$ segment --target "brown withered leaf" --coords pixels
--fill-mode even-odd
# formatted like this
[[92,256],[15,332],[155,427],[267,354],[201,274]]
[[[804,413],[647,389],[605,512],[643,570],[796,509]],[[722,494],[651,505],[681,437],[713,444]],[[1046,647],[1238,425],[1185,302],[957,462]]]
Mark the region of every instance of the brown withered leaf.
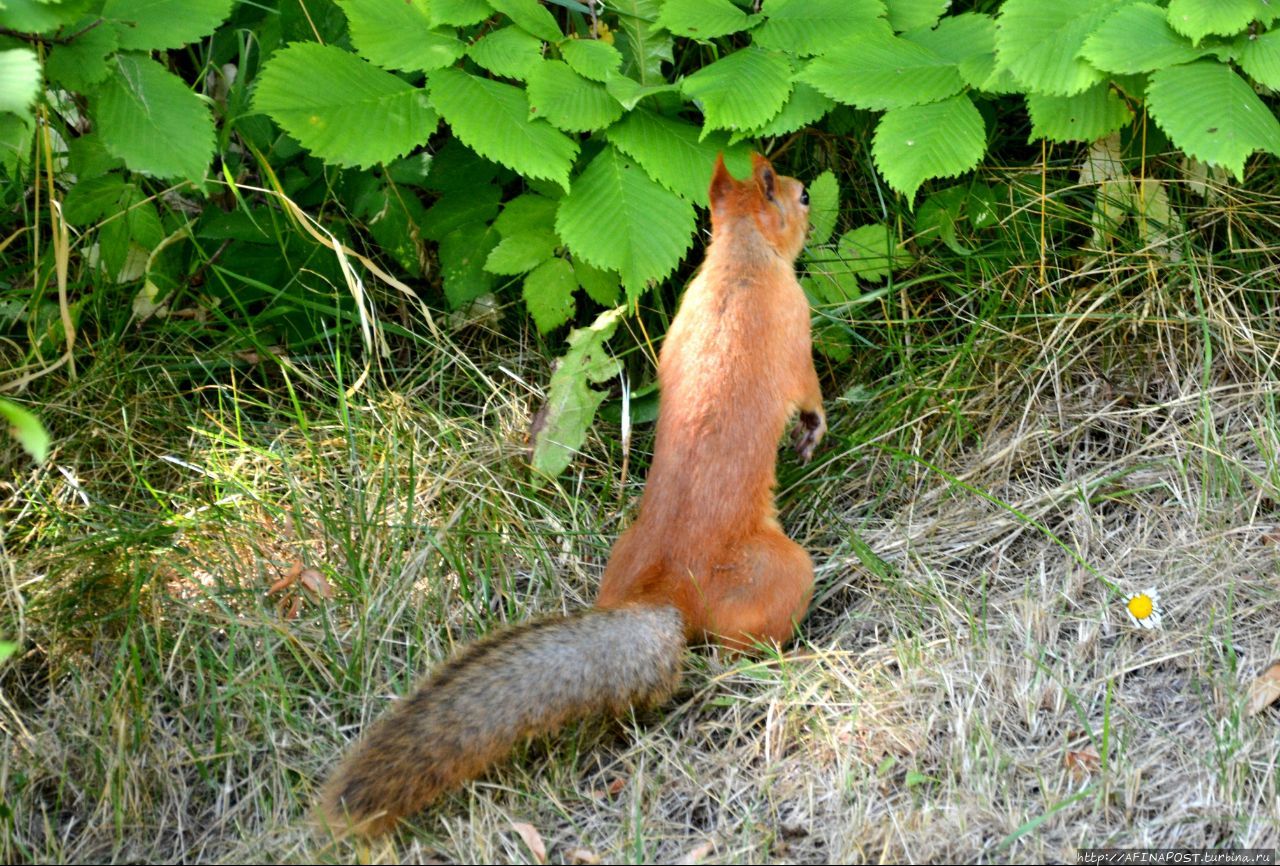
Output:
[[697,864],[701,862],[715,850],[715,843],[712,841],[708,841],[697,846],[690,850],[675,862],[679,864]]
[[1262,534],[1261,541],[1264,545],[1280,545],[1280,527],[1273,527]]
[[1100,755],[1091,745],[1079,750],[1067,750],[1064,759],[1064,763],[1074,779],[1081,781],[1087,778],[1100,769],[1101,765]]
[[265,594],[269,597],[287,589],[295,584],[302,573],[303,567],[301,561],[296,561],[283,575],[270,586]]
[[590,849],[580,847],[568,849],[565,855],[568,862],[572,864],[581,864],[581,866],[595,866],[602,862],[600,855]]
[[1254,716],[1273,703],[1280,697],[1280,661],[1273,661],[1250,685],[1249,694],[1245,710],[1247,716]]
[[545,845],[539,832],[533,825],[525,822],[511,822],[511,826],[521,837],[530,850],[537,862],[544,865],[548,859]]
[[304,588],[325,599],[331,599],[335,596],[333,590],[320,571],[313,568],[308,568],[301,571],[298,580]]

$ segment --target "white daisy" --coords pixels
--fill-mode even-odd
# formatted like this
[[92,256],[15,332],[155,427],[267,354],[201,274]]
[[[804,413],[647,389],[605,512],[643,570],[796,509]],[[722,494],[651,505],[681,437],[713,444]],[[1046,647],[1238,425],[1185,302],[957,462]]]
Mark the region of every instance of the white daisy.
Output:
[[1155,588],[1150,588],[1127,596],[1124,600],[1126,612],[1134,624],[1147,629],[1160,628],[1163,611],[1160,606],[1158,593]]

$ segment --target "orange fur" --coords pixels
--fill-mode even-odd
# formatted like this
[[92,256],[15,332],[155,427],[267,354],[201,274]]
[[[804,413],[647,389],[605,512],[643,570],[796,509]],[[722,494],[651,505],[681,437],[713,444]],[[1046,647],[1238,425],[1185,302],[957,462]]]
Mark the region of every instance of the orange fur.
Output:
[[808,231],[808,209],[800,182],[776,174],[767,159],[755,155],[752,178],[737,182],[718,159],[710,188],[712,236],[704,264],[687,291],[660,353],[661,404],[654,457],[637,521],[615,544],[596,603],[601,607],[669,603],[681,610],[689,639],[712,637],[740,647],[757,640],[786,641],[809,604],[814,576],[808,554],[783,534],[776,520],[773,496],[777,445],[792,413],[802,412],[797,441],[806,461],[825,429],[820,389],[812,360],[808,304],[795,277],[794,263]]
[[798,180],[777,176],[768,160],[756,155],[751,179],[737,182],[718,159],[710,188],[712,235],[705,262],[687,291],[660,353],[661,403],[653,461],[637,521],[615,544],[594,610],[511,628],[467,649],[437,670],[416,692],[375,723],[335,772],[322,793],[321,810],[329,826],[370,834],[382,832],[460,783],[478,775],[524,737],[553,731],[573,719],[663,701],[678,684],[682,652],[689,640],[716,639],[735,649],[788,640],[811,600],[813,573],[809,554],[785,536],[776,520],[773,495],[777,446],[792,412],[801,411],[792,439],[802,460],[808,460],[825,429],[820,389],[812,361],[808,305],[794,274],[794,263],[808,231],[808,201]]

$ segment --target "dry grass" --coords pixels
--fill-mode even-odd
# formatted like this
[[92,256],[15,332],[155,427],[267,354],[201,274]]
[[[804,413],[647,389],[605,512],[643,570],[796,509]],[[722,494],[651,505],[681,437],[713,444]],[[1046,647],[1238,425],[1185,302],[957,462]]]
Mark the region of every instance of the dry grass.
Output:
[[[430,665],[478,633],[527,616],[589,604],[610,542],[629,516],[640,482],[621,490],[618,446],[595,441],[569,476],[538,490],[519,458],[540,372],[521,347],[495,341],[445,351],[347,399],[322,369],[292,371],[302,408],[289,409],[280,372],[260,370],[195,396],[156,380],[121,398],[112,368],[88,369],[64,402],[66,421],[118,400],[135,408],[118,457],[87,469],[92,423],[51,462],[7,490],[5,610],[22,615],[24,652],[0,671],[2,858],[11,861],[530,861],[533,855],[512,824],[531,823],[555,861],[858,862],[1063,861],[1080,846],[1280,845],[1280,710],[1243,715],[1247,684],[1279,650],[1280,328],[1268,299],[1275,270],[1232,271],[1204,257],[1157,274],[1139,259],[1062,265],[1060,282],[1042,288],[1018,270],[953,295],[940,314],[971,336],[960,348],[923,343],[894,372],[830,383],[831,436],[815,466],[783,469],[783,521],[819,562],[820,591],[799,643],[777,657],[733,662],[696,651],[682,691],[668,708],[617,723],[586,724],[519,750],[513,761],[419,817],[403,833],[364,847],[329,841],[305,823],[314,792],[347,743]],[[298,618],[286,618],[265,591],[295,560],[320,568],[337,593],[329,602],[307,595]],[[1126,622],[1120,595],[1151,585],[1165,601],[1165,629],[1146,633]],[[149,507],[118,504],[140,478],[154,490]],[[1008,295],[1000,317],[981,318],[977,295]],[[887,327],[912,325],[907,305],[880,310]]]

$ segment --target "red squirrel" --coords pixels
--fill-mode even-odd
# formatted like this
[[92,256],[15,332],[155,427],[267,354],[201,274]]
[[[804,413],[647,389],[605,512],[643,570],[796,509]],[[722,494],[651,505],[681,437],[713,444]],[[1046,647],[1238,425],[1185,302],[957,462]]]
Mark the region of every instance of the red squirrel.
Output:
[[768,159],[754,154],[752,177],[736,181],[718,158],[710,185],[712,236],[702,267],[688,288],[661,349],[658,367],[661,393],[653,460],[637,518],[612,549],[595,607],[566,617],[552,617],[504,630],[463,649],[376,723],[339,766],[322,793],[321,810],[330,827],[377,835],[505,756],[525,737],[554,731],[572,720],[661,703],[677,688],[686,644],[711,639],[735,650],[790,640],[813,595],[813,569],[808,553],[785,535],[777,522],[774,495],[777,445],[794,413],[799,413],[791,438],[801,460],[807,463],[826,429],[820,387],[812,359],[809,308],[793,268],[808,231],[808,196],[799,180],[777,175]]

